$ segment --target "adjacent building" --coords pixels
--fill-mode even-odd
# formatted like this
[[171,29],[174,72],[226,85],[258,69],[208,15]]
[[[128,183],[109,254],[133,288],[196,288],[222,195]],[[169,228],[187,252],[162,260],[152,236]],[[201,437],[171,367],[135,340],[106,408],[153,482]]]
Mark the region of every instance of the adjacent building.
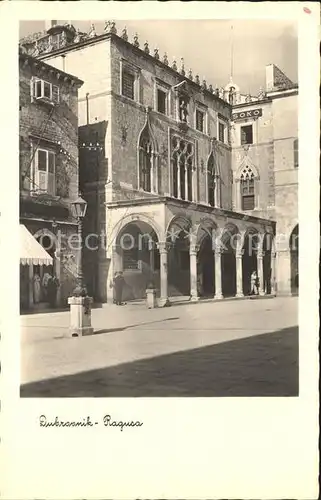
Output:
[[34,264],[20,266],[20,275],[21,305],[22,309],[35,309],[47,305],[44,280],[46,275],[55,276],[59,281],[57,305],[67,304],[67,299],[75,285],[76,271],[76,251],[67,242],[68,237],[77,232],[77,223],[71,216],[71,204],[78,196],[79,173],[78,158],[78,90],[83,82],[74,76],[59,70],[33,57],[20,48],[19,53],[19,106],[20,112],[19,135],[20,167],[20,222],[29,231],[21,233],[26,235],[30,233],[46,250],[52,260],[52,265],[42,265],[29,257]]
[[[184,60],[169,62],[165,53],[161,58],[158,49],[151,51],[147,42],[141,47],[137,35],[130,43],[126,30],[117,35],[115,23],[107,22],[103,34],[97,36],[93,24],[88,34],[77,32],[70,24],[60,25],[53,23],[48,31],[22,43],[29,52],[35,51],[38,61],[48,62],[59,71],[77,74],[85,82],[79,89],[79,143],[81,191],[88,202],[86,234],[91,233],[92,249],[85,250],[86,278],[89,291],[98,300],[105,301],[112,298],[112,289],[109,285],[116,271],[124,271],[126,299],[142,298],[148,285],[153,282],[159,292],[159,303],[165,306],[173,295],[190,296],[195,302],[202,296],[225,297],[246,295],[250,290],[250,275],[255,268],[259,273],[261,293],[289,293],[298,280],[296,262],[297,249],[290,253],[290,236],[297,223],[297,87],[273,65],[267,68],[268,84],[257,96],[243,96],[232,79],[225,89],[216,89],[184,66]],[[284,233],[285,240],[281,249],[277,236]]]

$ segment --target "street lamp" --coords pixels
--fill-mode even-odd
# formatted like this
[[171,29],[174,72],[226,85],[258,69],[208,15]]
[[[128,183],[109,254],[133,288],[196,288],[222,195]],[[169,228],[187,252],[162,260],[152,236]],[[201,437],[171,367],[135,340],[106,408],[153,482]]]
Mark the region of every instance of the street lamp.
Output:
[[80,197],[71,204],[72,215],[78,220],[78,239],[80,242],[80,251],[78,252],[77,279],[77,285],[73,292],[72,297],[69,297],[68,302],[70,306],[70,328],[69,330],[72,336],[80,336],[93,334],[93,329],[91,325],[91,310],[92,298],[88,296],[87,290],[83,282],[82,261],[82,252],[83,248],[82,239],[82,231],[83,219],[86,213],[87,207],[87,202]]
[[87,297],[87,290],[83,282],[82,259],[83,247],[82,240],[82,236],[83,220],[85,216],[87,208],[87,202],[79,196],[75,201],[71,203],[71,208],[73,216],[77,219],[78,225],[78,240],[80,243],[80,248],[78,253],[77,272],[77,285],[73,292],[73,296],[78,297]]

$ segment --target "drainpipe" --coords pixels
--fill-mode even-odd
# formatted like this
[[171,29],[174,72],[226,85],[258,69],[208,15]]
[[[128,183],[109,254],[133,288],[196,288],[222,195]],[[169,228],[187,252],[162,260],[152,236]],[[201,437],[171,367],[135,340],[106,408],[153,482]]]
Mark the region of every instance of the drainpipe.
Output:
[[87,126],[89,123],[89,94],[87,91],[86,96],[86,106],[87,122]]

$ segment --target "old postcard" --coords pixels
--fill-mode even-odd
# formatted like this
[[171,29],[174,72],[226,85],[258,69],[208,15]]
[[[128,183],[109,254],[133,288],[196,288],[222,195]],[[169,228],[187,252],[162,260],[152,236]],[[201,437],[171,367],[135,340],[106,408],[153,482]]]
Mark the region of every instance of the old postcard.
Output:
[[318,197],[319,87],[318,49],[319,31],[318,10],[313,3],[228,3],[90,2],[67,3],[16,2],[0,4],[3,74],[1,81],[3,129],[2,135],[1,256],[1,453],[3,473],[0,485],[1,499],[122,499],[317,498],[318,469]]

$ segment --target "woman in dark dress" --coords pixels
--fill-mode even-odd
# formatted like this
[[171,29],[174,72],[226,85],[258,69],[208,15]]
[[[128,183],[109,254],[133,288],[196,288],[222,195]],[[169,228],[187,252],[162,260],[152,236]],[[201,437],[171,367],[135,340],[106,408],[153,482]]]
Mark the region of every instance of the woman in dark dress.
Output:
[[118,305],[123,305],[122,300],[122,296],[124,284],[125,283],[122,272],[117,272],[114,278],[115,303]]

